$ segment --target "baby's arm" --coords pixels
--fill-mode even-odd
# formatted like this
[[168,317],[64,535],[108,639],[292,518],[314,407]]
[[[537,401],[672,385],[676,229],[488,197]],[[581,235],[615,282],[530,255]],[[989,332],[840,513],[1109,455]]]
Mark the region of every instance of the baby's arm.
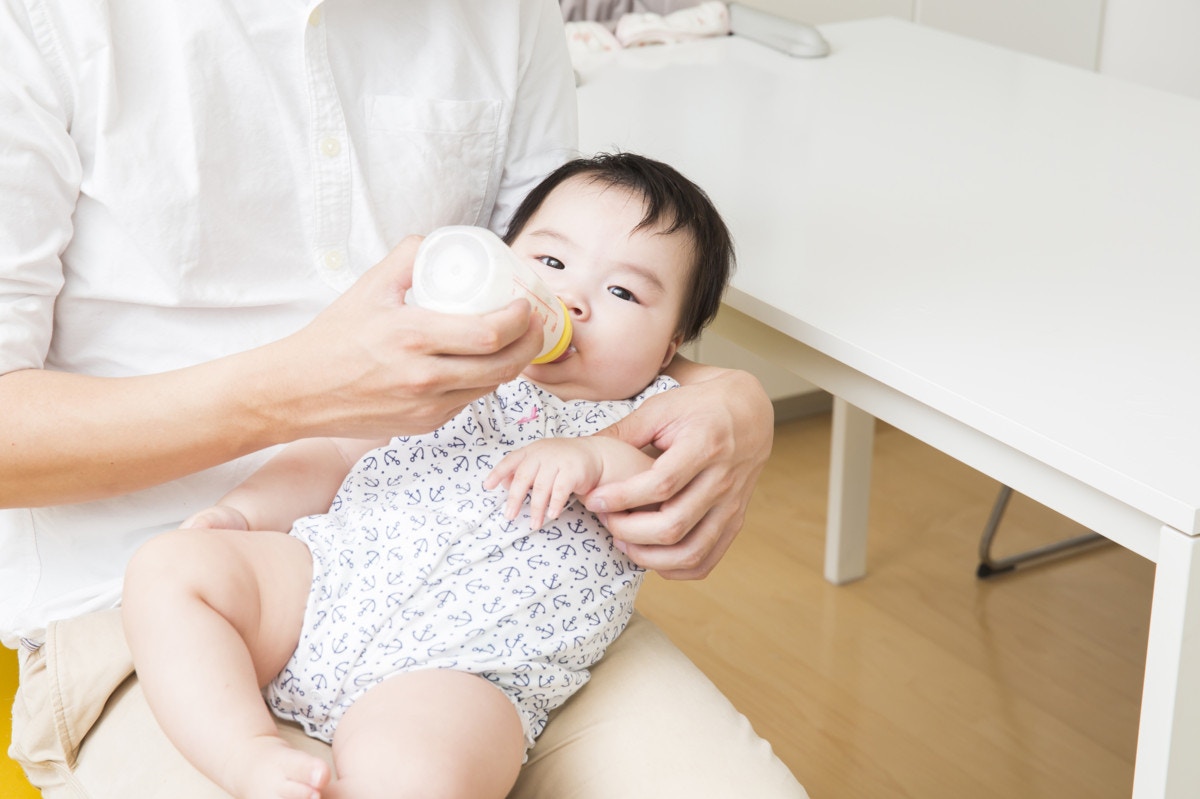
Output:
[[504,511],[506,518],[515,519],[526,496],[530,497],[531,525],[538,530],[547,519],[556,519],[574,494],[584,496],[599,486],[611,482],[626,479],[651,467],[653,458],[640,450],[616,438],[600,436],[541,439],[506,456],[491,472],[485,480],[484,487],[489,490],[503,484],[510,489]]
[[327,510],[351,467],[363,454],[387,442],[357,439],[317,438],[297,441],[287,446],[248,478],[220,499],[216,505],[190,517],[182,526],[222,529],[287,531],[296,519]]

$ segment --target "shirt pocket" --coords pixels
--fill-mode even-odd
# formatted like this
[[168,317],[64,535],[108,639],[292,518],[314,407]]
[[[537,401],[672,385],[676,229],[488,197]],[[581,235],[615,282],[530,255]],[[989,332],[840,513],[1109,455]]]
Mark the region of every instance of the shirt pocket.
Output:
[[364,172],[389,244],[410,233],[427,233],[437,227],[454,224],[486,224],[499,180],[495,172],[498,158],[503,101],[497,99],[455,100],[379,95],[368,99],[368,160]]

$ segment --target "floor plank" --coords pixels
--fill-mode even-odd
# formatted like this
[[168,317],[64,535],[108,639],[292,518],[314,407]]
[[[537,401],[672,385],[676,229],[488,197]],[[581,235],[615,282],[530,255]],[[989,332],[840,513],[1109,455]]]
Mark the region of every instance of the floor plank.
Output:
[[[816,798],[977,797],[1127,797],[1130,793],[1154,565],[1114,545],[985,581],[975,578],[979,537],[999,484],[885,424],[877,428],[867,578],[844,587],[831,586],[821,577],[829,442],[828,413],[778,425],[772,459],[761,478],[745,529],[719,568],[705,581],[679,584],[650,578],[638,603],[732,698]],[[1018,495],[1011,503],[996,544],[998,556],[1084,532],[1080,526]]]

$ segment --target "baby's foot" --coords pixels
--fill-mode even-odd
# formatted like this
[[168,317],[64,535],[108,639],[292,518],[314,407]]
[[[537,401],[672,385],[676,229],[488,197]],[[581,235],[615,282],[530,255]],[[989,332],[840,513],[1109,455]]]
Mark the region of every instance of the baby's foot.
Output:
[[240,748],[237,755],[229,764],[224,785],[237,799],[319,799],[322,790],[330,781],[330,770],[326,762],[295,748],[276,736],[256,737]]

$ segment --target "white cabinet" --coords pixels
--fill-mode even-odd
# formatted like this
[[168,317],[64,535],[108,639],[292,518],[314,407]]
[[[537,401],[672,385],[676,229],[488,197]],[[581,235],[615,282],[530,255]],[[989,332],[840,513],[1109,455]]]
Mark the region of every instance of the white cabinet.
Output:
[[895,17],[912,21],[914,17],[914,0],[736,0],[747,5],[781,16],[815,25],[827,23],[879,17]]
[[1104,0],[738,0],[769,12],[818,25],[825,23],[881,16],[893,16],[1024,52],[1091,69],[1097,67],[1104,15]]
[[737,0],[771,13],[816,25],[890,15],[1009,48],[1200,99],[1200,3],[1195,0]]
[[789,418],[829,408],[828,398],[814,385],[771,363],[762,357],[712,332],[705,332],[701,338],[683,351],[684,355],[697,361],[712,365],[749,371],[758,378],[776,406],[777,419]]
[[1088,69],[1096,69],[1103,21],[1104,0],[946,0],[921,0],[917,22],[932,27],[964,35],[994,44]]
[[1107,0],[1099,69],[1102,73],[1200,99],[1200,4],[1194,0]]

